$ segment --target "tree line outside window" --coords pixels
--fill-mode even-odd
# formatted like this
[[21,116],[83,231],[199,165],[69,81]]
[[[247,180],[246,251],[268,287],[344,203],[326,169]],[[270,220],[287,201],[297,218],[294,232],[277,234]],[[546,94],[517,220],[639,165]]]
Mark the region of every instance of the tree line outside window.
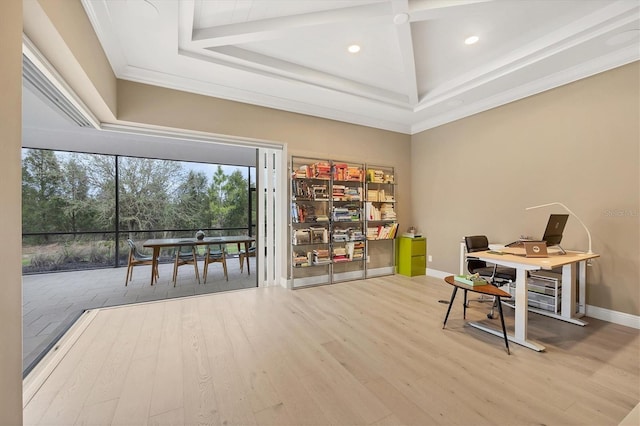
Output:
[[200,229],[211,235],[255,234],[255,168],[203,164],[178,161],[24,148],[22,154],[22,192],[23,272],[27,273],[115,266],[126,264],[128,237],[137,241],[154,238],[191,237]]

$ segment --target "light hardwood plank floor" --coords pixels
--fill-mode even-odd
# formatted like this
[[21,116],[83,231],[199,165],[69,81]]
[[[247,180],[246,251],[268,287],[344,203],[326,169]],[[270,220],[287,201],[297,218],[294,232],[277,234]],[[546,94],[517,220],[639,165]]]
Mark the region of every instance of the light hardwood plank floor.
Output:
[[[512,344],[510,356],[505,353],[503,340],[468,326],[462,318],[461,300],[453,307],[446,330],[441,328],[447,305],[437,302],[450,296],[451,287],[436,278],[393,276],[292,291],[281,288],[259,288],[111,308],[100,309],[33,397],[25,398],[24,421],[26,425],[131,425],[146,424],[207,425],[420,425],[443,424],[468,425],[618,425],[640,401],[640,339],[638,330],[592,319],[586,328],[533,314],[529,314],[529,336],[548,347],[543,354]],[[466,318],[499,326],[498,321],[485,319],[489,304],[472,302]],[[513,311],[506,307],[507,327],[513,327]]]

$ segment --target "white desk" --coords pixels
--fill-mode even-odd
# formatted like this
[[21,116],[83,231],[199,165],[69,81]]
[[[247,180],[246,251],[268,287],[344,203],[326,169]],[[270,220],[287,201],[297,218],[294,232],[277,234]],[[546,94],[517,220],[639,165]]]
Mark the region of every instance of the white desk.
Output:
[[[508,254],[498,254],[485,251],[466,254],[468,256],[495,264],[516,269],[515,322],[514,334],[507,336],[511,341],[538,351],[543,351],[545,347],[527,339],[528,310],[582,326],[588,324],[580,319],[585,314],[586,298],[585,292],[586,286],[586,261],[600,256],[596,254],[588,254],[569,250],[565,255],[551,254],[546,258],[530,258]],[[528,307],[526,278],[527,272],[544,269],[549,270],[562,266],[562,284],[561,311],[559,315],[555,313],[534,308]],[[470,325],[488,332],[502,336],[497,331],[476,323],[469,323]],[[578,278],[579,292],[578,310],[576,308],[576,277]]]

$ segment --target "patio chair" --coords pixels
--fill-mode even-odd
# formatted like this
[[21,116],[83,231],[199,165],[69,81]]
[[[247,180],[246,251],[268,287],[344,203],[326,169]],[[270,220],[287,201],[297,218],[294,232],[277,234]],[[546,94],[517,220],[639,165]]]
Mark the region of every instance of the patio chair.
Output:
[[226,281],[228,281],[228,277],[226,261],[226,252],[224,246],[220,245],[216,245],[217,249],[212,248],[212,246],[207,246],[207,251],[204,262],[204,283],[206,284],[207,277],[208,273],[208,265],[211,263],[221,263]]
[[[132,271],[134,266],[145,265],[153,265],[153,257],[151,256],[141,254],[138,250],[133,240],[127,238],[127,242],[129,246],[129,251],[127,273],[126,275],[125,286],[127,286],[129,281],[132,279]],[[159,277],[157,262],[155,270],[151,272],[155,276],[156,282]]]
[[178,269],[180,266],[193,264],[195,271],[195,275],[198,282],[200,285],[200,280],[198,268],[197,264],[197,260],[196,245],[180,245],[176,251],[176,255],[174,263],[173,278],[173,283],[175,288],[176,285]]
[[243,271],[244,263],[246,259],[248,272],[250,273],[249,268],[249,257],[255,257],[256,255],[256,248],[255,244],[253,244],[249,247],[248,251],[242,250],[241,249],[239,253],[240,269],[241,274]]

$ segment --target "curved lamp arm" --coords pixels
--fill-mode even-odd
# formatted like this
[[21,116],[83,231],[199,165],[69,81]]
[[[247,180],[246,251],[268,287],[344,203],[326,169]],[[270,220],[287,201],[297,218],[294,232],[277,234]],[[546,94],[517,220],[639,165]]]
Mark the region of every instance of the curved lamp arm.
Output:
[[592,249],[592,242],[591,235],[588,229],[582,220],[572,211],[568,207],[562,203],[558,202],[549,203],[530,207],[528,207],[524,210],[538,209],[537,208],[545,207],[553,205],[557,205],[561,206],[568,212],[578,220],[578,221],[584,228],[587,233],[589,246],[587,254],[593,254]]

